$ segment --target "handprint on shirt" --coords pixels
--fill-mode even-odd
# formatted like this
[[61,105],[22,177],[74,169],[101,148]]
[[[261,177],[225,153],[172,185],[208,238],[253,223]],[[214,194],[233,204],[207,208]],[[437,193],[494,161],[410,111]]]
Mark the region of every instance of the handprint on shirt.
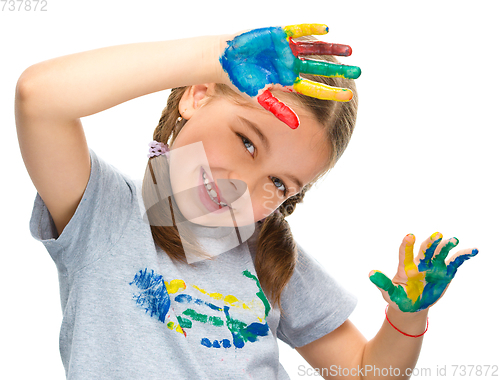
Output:
[[227,46],[220,59],[221,64],[233,84],[241,91],[252,97],[257,97],[258,102],[267,110],[294,129],[300,124],[297,115],[286,105],[273,96],[269,89],[274,86],[283,86],[286,91],[294,91],[309,96],[321,99],[341,101],[350,101],[353,95],[351,90],[343,88],[337,88],[301,78],[300,73],[332,77],[342,77],[356,80],[362,72],[359,67],[298,58],[300,56],[316,54],[349,56],[352,50],[349,46],[318,41],[308,41],[294,42],[292,38],[315,34],[320,35],[328,33],[328,26],[321,24],[301,24],[282,27],[271,27],[252,30],[244,33],[227,42]]
[[[189,329],[198,328],[202,325],[211,325],[217,328],[225,326],[231,335],[232,339],[225,338],[221,331],[221,337],[216,339],[202,338],[200,344],[208,348],[243,348],[246,342],[257,342],[258,338],[269,335],[270,330],[266,320],[271,308],[257,277],[248,270],[243,270],[242,275],[246,278],[254,281],[258,290],[255,294],[256,298],[245,302],[230,294],[211,293],[193,284],[188,285],[206,297],[214,299],[215,303],[207,301],[195,296],[186,293],[187,285],[182,279],[175,279],[168,282],[159,274],[146,268],[136,273],[133,280],[128,284],[136,287],[138,291],[134,293],[133,299],[137,305],[153,318],[157,319],[166,325],[169,329],[182,334],[187,337]],[[171,304],[171,295],[178,306],[183,305],[185,309],[178,315],[170,310]],[[247,322],[241,320],[235,315],[238,310],[243,311],[243,315],[249,316],[251,320],[255,318],[259,321]],[[214,312],[219,312],[222,316],[209,315]],[[179,307],[178,312],[183,309]],[[208,313],[204,313],[205,308]]]
[[370,280],[383,291],[384,297],[389,303],[388,297],[402,312],[416,312],[426,309],[439,300],[454,277],[458,268],[466,260],[477,255],[478,249],[468,249],[457,252],[446,264],[445,260],[450,250],[458,245],[458,239],[452,238],[442,243],[442,235],[436,232],[422,244],[419,254],[414,262],[413,256],[414,236],[410,234],[404,239],[400,249],[400,259],[398,272],[392,281],[385,275],[379,271],[371,271]]

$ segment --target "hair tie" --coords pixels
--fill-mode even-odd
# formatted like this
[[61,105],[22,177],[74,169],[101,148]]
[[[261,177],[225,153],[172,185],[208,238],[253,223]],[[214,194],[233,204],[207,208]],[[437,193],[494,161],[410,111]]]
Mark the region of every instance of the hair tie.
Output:
[[168,144],[164,144],[155,140],[154,140],[148,144],[150,148],[147,156],[150,158],[157,157],[155,156],[165,155],[168,159],[170,150]]

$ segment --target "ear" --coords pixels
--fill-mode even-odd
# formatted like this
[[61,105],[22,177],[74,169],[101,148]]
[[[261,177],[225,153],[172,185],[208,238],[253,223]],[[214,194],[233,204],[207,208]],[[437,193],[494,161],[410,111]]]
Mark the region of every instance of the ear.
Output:
[[182,117],[187,120],[191,118],[193,114],[207,102],[209,97],[208,95],[212,94],[215,84],[211,83],[209,84],[205,84],[195,85],[188,88],[184,93],[179,103],[179,111]]

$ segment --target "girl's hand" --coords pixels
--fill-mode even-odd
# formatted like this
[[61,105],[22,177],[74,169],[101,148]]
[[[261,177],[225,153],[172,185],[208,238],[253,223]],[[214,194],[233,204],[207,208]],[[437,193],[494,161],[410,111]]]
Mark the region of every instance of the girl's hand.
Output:
[[304,73],[332,77],[342,77],[356,80],[362,72],[359,67],[336,64],[328,62],[300,59],[296,56],[316,54],[350,56],[351,50],[350,46],[328,43],[319,41],[295,42],[291,39],[307,35],[322,35],[328,33],[328,26],[321,24],[301,24],[283,27],[271,27],[253,30],[240,34],[229,41],[220,59],[222,67],[229,77],[231,83],[241,91],[253,98],[257,97],[258,102],[265,108],[293,129],[298,127],[299,121],[293,110],[273,96],[270,90],[276,88],[290,92],[294,91],[315,98],[340,101],[350,101],[353,95],[351,90],[343,88],[337,88],[301,78],[299,73]]
[[380,271],[370,271],[370,279],[381,291],[385,300],[395,309],[399,308],[402,312],[417,312],[428,308],[440,299],[455,275],[458,268],[464,261],[478,254],[478,249],[467,249],[459,251],[445,262],[448,252],[458,244],[458,239],[452,238],[442,242],[442,235],[438,231],[421,244],[418,256],[414,260],[413,249],[415,241],[414,235],[410,234],[405,237],[400,247],[398,272],[392,281]]

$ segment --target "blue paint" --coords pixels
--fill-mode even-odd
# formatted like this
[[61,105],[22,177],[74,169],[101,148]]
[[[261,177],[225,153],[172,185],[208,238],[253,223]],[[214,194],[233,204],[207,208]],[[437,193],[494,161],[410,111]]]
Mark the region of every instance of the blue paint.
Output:
[[417,312],[426,309],[437,301],[441,296],[455,275],[459,266],[465,261],[478,254],[478,250],[474,248],[470,254],[460,255],[447,265],[445,260],[450,250],[458,245],[458,238],[452,239],[445,244],[437,255],[433,258],[436,248],[442,240],[441,238],[434,241],[424,254],[424,258],[420,260],[418,267],[419,272],[425,272],[425,285],[422,293],[415,302],[408,298],[405,290],[401,285],[395,286],[390,279],[381,273],[378,274],[384,281],[375,282],[376,285],[387,291],[392,301],[397,304],[400,310],[404,312]]
[[435,251],[439,243],[441,242],[442,238],[440,238],[432,242],[430,247],[426,250],[424,254],[424,258],[420,260],[418,267],[419,272],[423,272],[431,268],[431,261]]
[[477,255],[478,254],[478,250],[477,249],[473,249],[471,254],[463,255],[459,256],[449,263],[448,267],[447,268],[447,273],[452,279],[455,275],[459,266],[463,264],[463,262]]
[[223,339],[219,341],[220,340],[215,340],[212,342],[207,338],[202,338],[200,343],[204,346],[210,348],[221,348],[221,344],[223,348],[230,348],[231,346],[231,344],[229,340],[227,339]]
[[269,331],[269,327],[266,322],[266,324],[258,323],[259,322],[256,322],[252,323],[246,327],[246,331],[248,335],[247,339],[251,342],[255,342],[256,341],[258,336],[266,336],[268,331]]
[[202,345],[207,347],[210,348],[212,347],[212,344],[209,339],[205,338],[203,338],[202,337],[201,342]]
[[128,284],[131,285],[135,284],[140,291],[134,294],[133,297],[137,305],[149,312],[151,317],[155,317],[164,324],[170,305],[170,298],[165,286],[164,281],[162,276],[154,273],[154,269],[150,271],[146,268],[136,273],[133,281]]
[[213,310],[220,311],[222,311],[222,308],[218,306],[208,302],[206,302],[198,298],[194,298],[191,296],[187,294],[178,294],[180,295],[176,296],[174,300],[179,303],[193,303],[199,305],[203,305],[208,307]]
[[223,68],[227,73],[232,83],[241,91],[253,97],[257,96],[260,89],[271,83],[292,86],[298,78],[297,73],[293,70],[298,59],[294,56],[287,40],[287,35],[281,27],[270,27],[253,30],[242,34],[229,41],[224,53],[220,58],[220,62]]
[[246,341],[255,342],[259,336],[264,336],[268,335],[269,327],[267,323],[262,323],[254,322],[249,325],[236,319],[233,319],[229,314],[229,307],[225,306],[224,308],[224,312],[226,316],[226,324],[231,333],[233,337],[233,343],[235,347],[240,348],[244,347]]
[[175,301],[179,303],[190,303],[192,300],[192,296],[191,296],[188,294],[179,294],[179,295],[175,297]]

